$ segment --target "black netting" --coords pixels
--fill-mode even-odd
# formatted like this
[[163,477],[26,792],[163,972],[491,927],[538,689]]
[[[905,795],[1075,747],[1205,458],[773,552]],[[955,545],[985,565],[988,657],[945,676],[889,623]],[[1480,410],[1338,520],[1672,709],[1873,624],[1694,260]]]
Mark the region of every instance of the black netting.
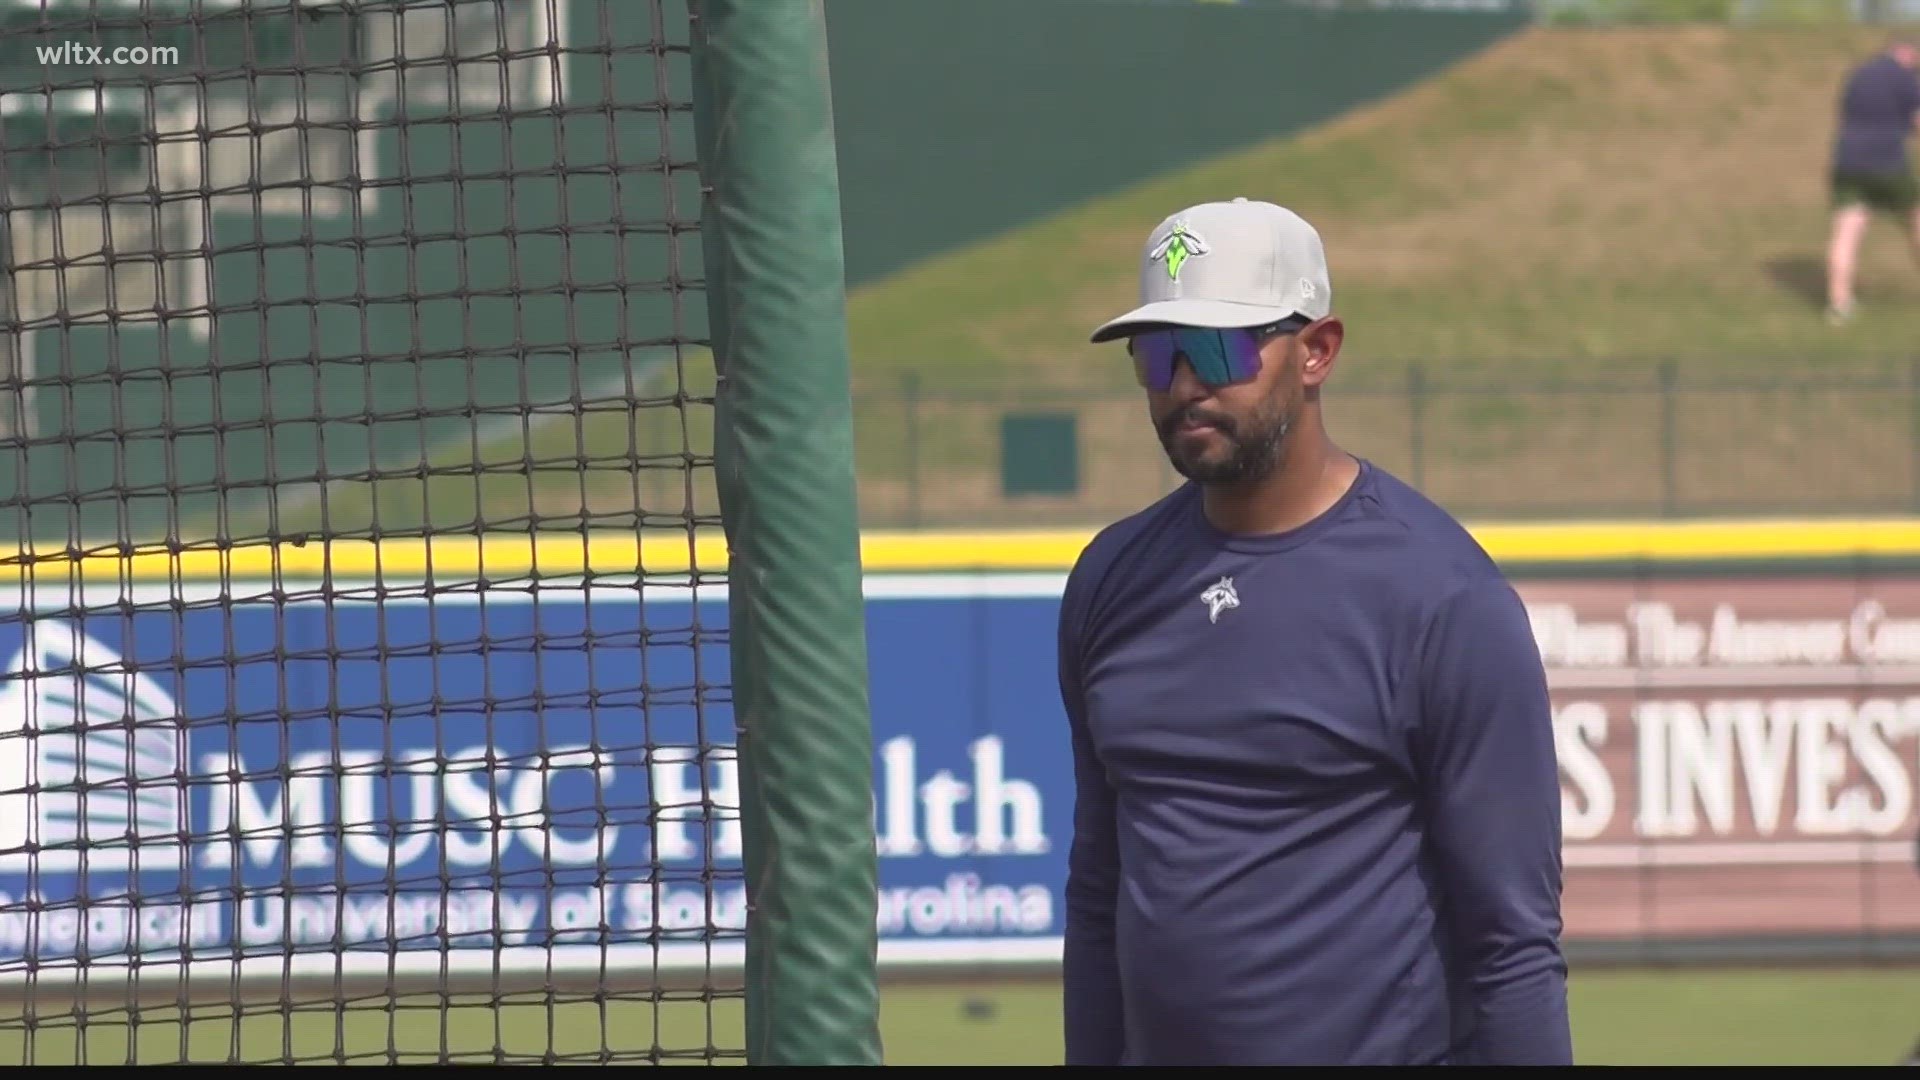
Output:
[[710,397],[685,5],[671,0],[46,0],[15,1],[0,14],[0,251],[5,277],[0,383],[0,525],[18,544],[0,587],[0,1058],[22,1062],[628,1061],[739,1056],[739,867],[719,552],[710,480]]

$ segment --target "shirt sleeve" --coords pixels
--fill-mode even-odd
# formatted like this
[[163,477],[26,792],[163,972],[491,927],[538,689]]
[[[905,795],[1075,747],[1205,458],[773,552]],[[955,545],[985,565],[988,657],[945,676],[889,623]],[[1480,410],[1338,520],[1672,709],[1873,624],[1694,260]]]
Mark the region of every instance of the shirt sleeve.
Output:
[[1114,797],[1104,770],[1095,753],[1087,730],[1079,650],[1080,613],[1071,585],[1062,603],[1058,637],[1059,688],[1069,727],[1076,786],[1072,836],[1065,887],[1065,920],[1062,975],[1065,1065],[1119,1065],[1124,1055],[1124,1021],[1114,933],[1115,910],[1119,878]]
[[1455,591],[1437,613],[1425,638],[1421,666],[1421,714],[1416,748],[1428,834],[1445,894],[1445,924],[1471,1000],[1461,1011],[1469,1029],[1456,1050],[1469,1065],[1572,1065],[1565,959],[1560,947],[1562,874],[1560,788],[1546,675],[1523,603],[1504,579],[1481,577]]

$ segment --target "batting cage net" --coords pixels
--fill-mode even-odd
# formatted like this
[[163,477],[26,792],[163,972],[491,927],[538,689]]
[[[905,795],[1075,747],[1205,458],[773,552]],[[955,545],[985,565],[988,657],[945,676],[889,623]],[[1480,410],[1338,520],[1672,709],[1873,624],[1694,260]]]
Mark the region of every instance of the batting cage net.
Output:
[[240,0],[13,0],[1,32],[5,287],[0,521],[19,547],[0,575],[0,1057],[19,1063],[631,1062],[743,1058],[741,814],[730,706],[724,551],[712,479],[715,374],[709,357],[687,8],[674,0],[405,0],[278,3]]

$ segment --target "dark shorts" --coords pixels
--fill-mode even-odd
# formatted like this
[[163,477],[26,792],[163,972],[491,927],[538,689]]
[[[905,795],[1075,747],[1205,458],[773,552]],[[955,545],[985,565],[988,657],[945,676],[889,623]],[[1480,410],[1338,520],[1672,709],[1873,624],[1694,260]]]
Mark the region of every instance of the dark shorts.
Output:
[[1912,212],[1920,203],[1920,183],[1911,171],[1875,172],[1835,168],[1830,175],[1831,200],[1834,207],[1861,205],[1878,212],[1904,214]]

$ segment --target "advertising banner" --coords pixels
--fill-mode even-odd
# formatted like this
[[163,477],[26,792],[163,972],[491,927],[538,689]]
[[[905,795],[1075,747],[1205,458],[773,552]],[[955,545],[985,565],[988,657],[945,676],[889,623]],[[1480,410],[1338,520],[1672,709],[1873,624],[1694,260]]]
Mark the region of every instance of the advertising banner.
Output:
[[1920,577],[1888,575],[1739,577],[1718,574],[1692,578],[1521,582],[1553,688],[1563,791],[1568,935],[1588,939],[1887,935],[1920,932],[1920,861],[1916,860],[1920,782]]
[[[324,970],[552,969],[557,965],[698,966],[737,957],[745,916],[724,591],[525,587],[482,592],[246,589],[179,602],[52,604],[0,624],[0,971],[202,958]],[[1920,577],[1689,578],[1521,581],[1552,681],[1565,813],[1568,937],[1574,940],[1920,933]],[[1032,960],[1057,956],[1073,797],[1071,760],[1054,675],[1059,575],[875,577],[868,587],[882,962]]]

